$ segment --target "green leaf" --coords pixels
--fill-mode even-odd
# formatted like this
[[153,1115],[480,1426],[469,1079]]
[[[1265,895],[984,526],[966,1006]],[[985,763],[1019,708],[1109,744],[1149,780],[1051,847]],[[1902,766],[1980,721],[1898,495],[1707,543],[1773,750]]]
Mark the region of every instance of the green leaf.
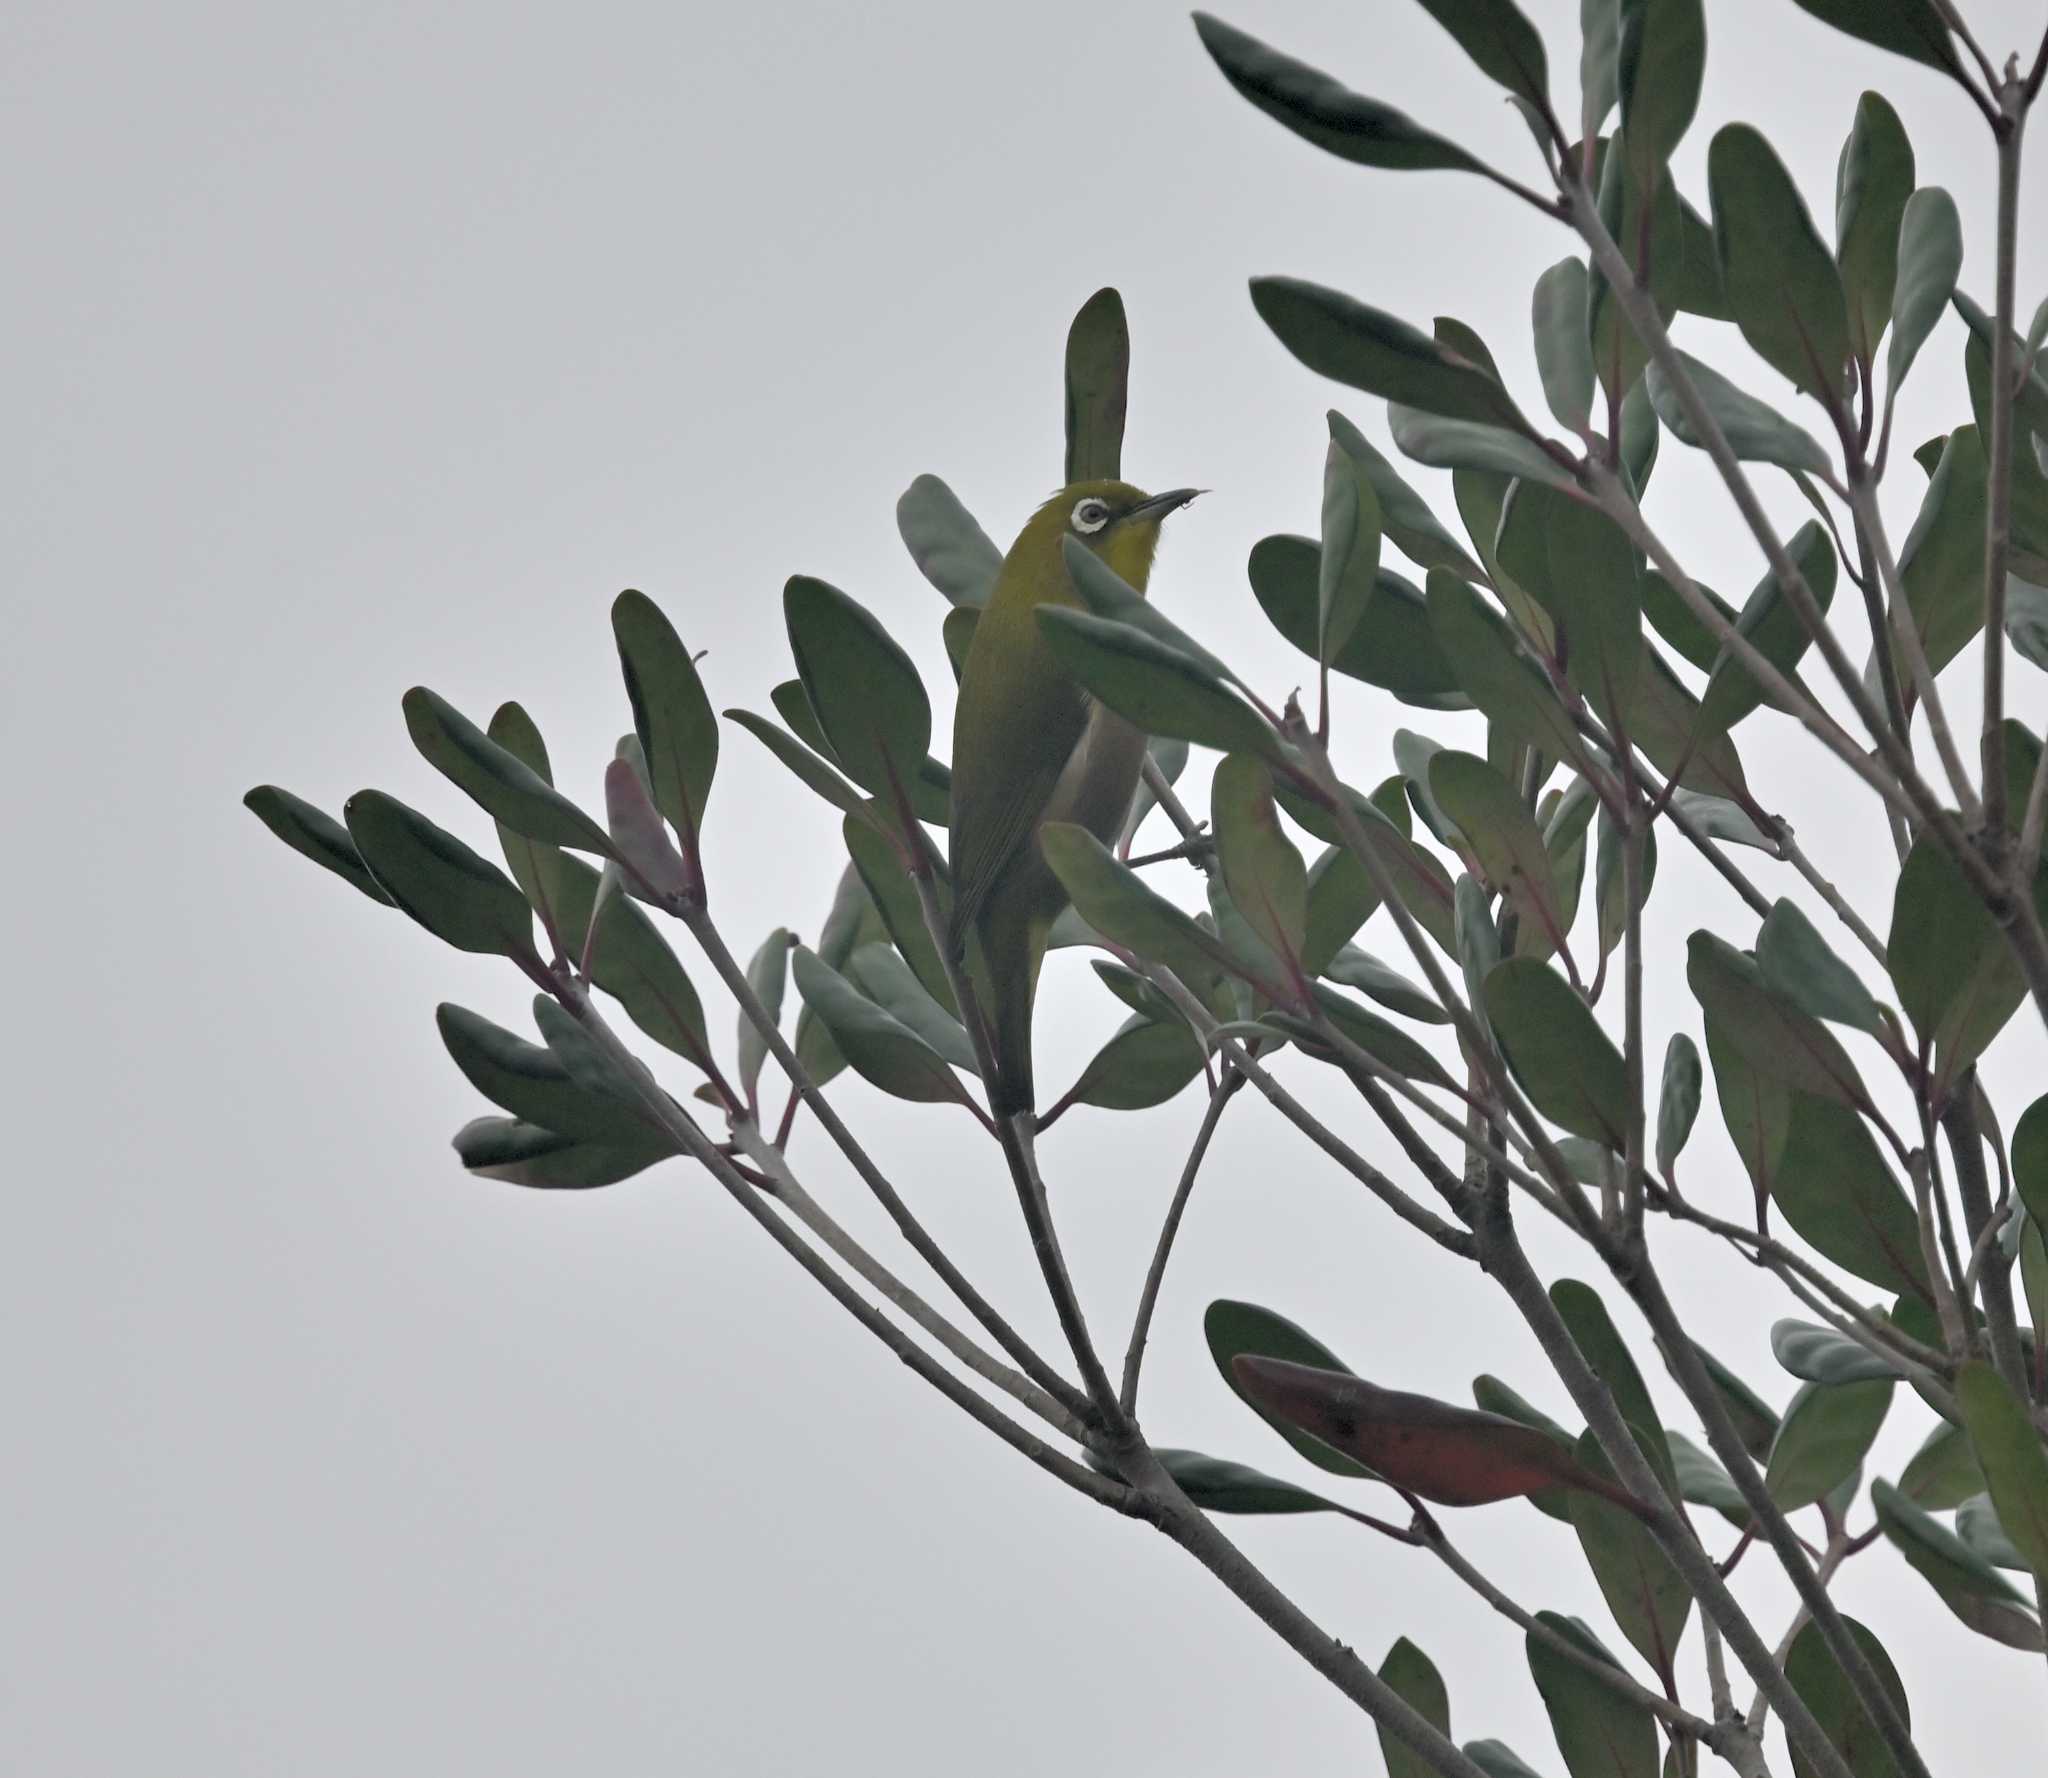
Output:
[[1701,0],[1623,0],[1618,75],[1623,147],[1637,188],[1648,189],[1660,175],[1695,115],[1704,77],[1705,29]]
[[[1376,803],[1346,788],[1350,808],[1361,826],[1366,844],[1389,878],[1403,907],[1447,954],[1453,954],[1452,882],[1436,858],[1412,843]],[[1276,780],[1276,798],[1289,815],[1314,836],[1328,843],[1340,843],[1344,837],[1333,813],[1283,780]]]
[[1271,774],[1259,760],[1234,754],[1220,760],[1213,779],[1211,805],[1221,870],[1231,899],[1264,945],[1280,958],[1299,963],[1304,944],[1306,920],[1306,869],[1300,854],[1282,832],[1274,802]]
[[[1627,905],[1624,837],[1603,806],[1598,815],[1595,891],[1599,952],[1603,961],[1624,937],[1628,909]],[[1654,830],[1646,828],[1643,834],[1642,869],[1639,903],[1646,901],[1654,882],[1656,863]]]
[[2022,658],[2048,672],[2048,587],[2032,584],[2017,577],[2008,577],[2005,631],[2010,643]]
[[1887,401],[1894,399],[1920,350],[1953,296],[1964,256],[1960,219],[1952,197],[1941,187],[1922,187],[1912,193],[1903,207],[1899,229],[1893,302],[1893,331],[1887,359]]
[[1127,405],[1130,341],[1123,301],[1113,287],[1099,289],[1077,312],[1067,337],[1065,361],[1066,411],[1066,483],[1119,478],[1121,471],[1121,449]]
[[1787,1223],[1815,1250],[1860,1279],[1927,1300],[1929,1295],[1914,1209],[1884,1161],[1868,1126],[1851,1108],[1804,1092],[1790,1094],[1789,1128],[1769,1188]]
[[1888,966],[1903,1011],[1935,1052],[1933,1090],[1939,1103],[2003,1028],[2025,996],[2025,979],[2000,927],[1939,841],[1930,837],[1916,841],[1899,874],[1887,947]]
[[1900,1474],[1899,1489],[1922,1508],[1931,1511],[1950,1510],[1984,1490],[1986,1485],[1965,1429],[1945,1422],[1938,1422]]
[[[1335,671],[1391,691],[1403,702],[1427,708],[1464,708],[1467,702],[1435,637],[1421,593],[1402,576],[1382,568],[1356,628],[1330,663]],[[1312,540],[1287,534],[1263,538],[1251,551],[1247,570],[1253,591],[1267,617],[1284,638],[1312,659],[1317,657],[1320,547]]]
[[1709,151],[1709,187],[1724,290],[1739,327],[1753,350],[1801,390],[1830,406],[1842,400],[1851,346],[1842,277],[1788,172],[1765,137],[1748,125],[1730,124],[1717,132]]
[[1990,1494],[1982,1490],[1962,1503],[1955,1514],[1955,1529],[1962,1542],[1971,1550],[1995,1567],[2028,1573],[2029,1566],[2006,1533],[1998,1518]]
[[1535,27],[1511,0],[1419,0],[1422,5],[1451,36],[1484,74],[1541,113],[1548,112],[1547,67],[1543,44]]
[[1535,435],[1491,370],[1392,316],[1327,287],[1288,277],[1254,278],[1251,289],[1255,309],[1290,352],[1312,371],[1424,413],[1498,427],[1532,439]]
[[1896,1380],[1900,1369],[1863,1345],[1827,1326],[1787,1318],[1776,1321],[1771,1330],[1772,1351],[1783,1369],[1805,1381],[1830,1385],[1875,1380]]
[[2037,1576],[2048,1583],[2048,1454],[2027,1410],[1996,1371],[1974,1359],[1960,1367],[1956,1381],[1956,1397],[2000,1522],[2016,1550]]
[[830,1030],[841,1053],[857,1073],[891,1096],[913,1101],[970,1103],[960,1081],[943,1058],[921,1037],[886,1010],[875,1004],[810,950],[798,945],[792,952],[793,973],[800,995]]
[[1793,0],[1803,10],[1849,36],[1947,72],[1960,81],[1965,79],[1936,0]]
[[1751,1517],[1747,1503],[1727,1472],[1712,1455],[1675,1430],[1666,1427],[1665,1438],[1670,1450],[1681,1498],[1688,1503],[1706,1506],[1720,1513],[1738,1528],[1747,1527]]
[[1354,1477],[1369,1477],[1371,1472],[1317,1438],[1266,1412],[1244,1389],[1231,1365],[1236,1357],[1247,1354],[1351,1374],[1335,1354],[1289,1320],[1256,1304],[1219,1298],[1210,1304],[1204,1316],[1204,1333],[1215,1365],[1230,1389],[1303,1456],[1328,1472]]
[[1495,1739],[1484,1739],[1466,1743],[1462,1751],[1490,1778],[1540,1778],[1538,1774],[1524,1762],[1505,1743]]
[[2010,1162],[2015,1188],[2030,1217],[2037,1226],[2048,1225],[2048,1093],[2032,1101],[2021,1114],[2014,1127],[2010,1148]]
[[1627,1130],[1627,1089],[1622,1058],[1578,995],[1548,966],[1527,958],[1510,958],[1495,966],[1485,981],[1487,1014],[1511,1067],[1539,1113],[1570,1132],[1622,1150]]
[[368,870],[393,903],[436,936],[459,950],[537,962],[532,941],[532,917],[526,901],[512,881],[462,842],[404,804],[381,792],[365,790],[350,798],[343,810],[348,834]]
[[[1775,576],[1768,573],[1746,602],[1736,621],[1737,631],[1789,680],[1813,637]],[[1707,733],[1720,733],[1734,726],[1765,701],[1766,694],[1746,666],[1725,648],[1719,650],[1700,704],[1702,724]],[[1822,614],[1830,608],[1836,587],[1836,559],[1825,529],[1810,520],[1787,542],[1787,552]]]
[[1579,131],[1580,140],[1596,139],[1618,100],[1619,84],[1618,64],[1621,26],[1620,0],[1580,0],[1581,55],[1580,62],[1581,109]]
[[1506,624],[1483,603],[1477,591],[1449,574],[1437,570],[1428,577],[1428,612],[1434,636],[1460,687],[1489,719],[1521,743],[1580,766],[1586,758],[1571,716],[1539,668],[1518,649]]
[[600,874],[579,858],[565,856],[561,866],[561,913],[564,943],[573,957],[589,952],[595,984],[618,1000],[634,1024],[650,1038],[709,1072],[712,1060],[704,1015],[698,995],[671,948],[640,905],[619,893],[603,896],[594,944],[586,940],[599,897]]
[[1062,554],[1072,582],[1085,607],[1096,616],[1141,631],[1154,641],[1185,657],[1214,678],[1234,684],[1243,684],[1226,664],[1122,579],[1108,562],[1071,535],[1062,539]]
[[[757,948],[747,967],[747,981],[771,1019],[779,1025],[786,984],[788,954],[795,941],[788,929],[776,928]],[[767,1039],[743,1010],[738,1017],[737,1045],[739,1088],[751,1101],[756,1093],[758,1080],[768,1052]]]
[[1796,1393],[1785,1414],[1767,1464],[1765,1483],[1774,1503],[1787,1513],[1821,1501],[1858,1468],[1874,1441],[1891,1403],[1893,1378],[1836,1384],[1807,1383]]
[[1538,371],[1551,412],[1566,427],[1582,434],[1590,425],[1594,370],[1587,328],[1588,279],[1584,262],[1569,256],[1549,268],[1538,278],[1532,297],[1532,322]]
[[1765,988],[1813,1017],[1850,1026],[1883,1040],[1886,1029],[1877,1004],[1857,975],[1833,952],[1800,907],[1783,897],[1774,903],[1760,930],[1756,950],[1757,967]]
[[374,901],[394,906],[391,895],[374,878],[345,827],[310,803],[272,784],[253,787],[243,798],[244,805],[279,839],[296,851],[337,875]]
[[1967,424],[1950,432],[1899,556],[1900,577],[1932,671],[1937,673],[1981,631],[1987,464],[1978,428]]
[[1838,1041],[1817,1018],[1769,989],[1755,959],[1701,929],[1688,942],[1687,980],[1708,1016],[1753,1065],[1793,1090],[1825,1096],[1847,1106],[1864,1107],[1871,1103],[1854,1066]]
[[[1423,1651],[1404,1636],[1394,1643],[1379,1669],[1380,1679],[1448,1739],[1451,1733],[1448,1694],[1439,1670]],[[1433,1767],[1382,1724],[1378,1724],[1378,1735],[1388,1778],[1433,1778]]]
[[727,709],[723,715],[755,736],[809,788],[844,813],[864,813],[870,806],[867,800],[829,764],[789,734],[765,718],[742,708]]
[[1491,887],[1507,896],[1526,926],[1542,936],[1541,948],[1522,954],[1541,957],[1562,943],[1564,923],[1543,836],[1515,790],[1485,761],[1467,753],[1447,749],[1437,752],[1428,764],[1428,780],[1433,796],[1462,834]]
[[1295,1484],[1265,1474],[1246,1465],[1187,1449],[1154,1447],[1153,1454],[1194,1506],[1210,1512],[1269,1515],[1346,1510],[1340,1505]]
[[1388,410],[1389,431],[1398,449],[1411,459],[1436,468],[1494,473],[1560,489],[1575,486],[1573,474],[1532,440],[1501,426],[1438,415],[1414,406],[1390,403]]
[[1149,734],[1177,737],[1224,752],[1242,752],[1278,759],[1278,741],[1264,720],[1201,662],[1131,625],[1048,604],[1036,612],[1039,629],[1063,667],[1103,703]]
[[1704,1022],[1708,1057],[1713,1070],[1723,1122],[1752,1182],[1758,1226],[1762,1230],[1790,1131],[1793,1096],[1776,1074],[1757,1068],[1727,1032],[1722,1022],[1710,1017]]
[[1419,125],[1398,110],[1349,90],[1336,80],[1203,12],[1193,16],[1202,43],[1232,86],[1254,106],[1312,144],[1356,164],[1391,170],[1445,169],[1485,173],[1484,165],[1457,145]]
[[1442,525],[1421,496],[1403,479],[1393,464],[1342,414],[1331,409],[1326,416],[1330,436],[1361,469],[1373,487],[1385,536],[1423,570],[1440,567],[1474,581],[1483,577],[1481,570]]
[[1214,936],[1205,932],[1189,914],[1151,889],[1138,874],[1121,863],[1084,828],[1068,823],[1047,823],[1039,830],[1042,853],[1084,920],[1107,939],[1169,969],[1198,995],[1225,953]]
[[1393,1010],[1423,1023],[1442,1024],[1450,1022],[1450,1016],[1429,991],[1353,945],[1345,944],[1320,973],[1328,979],[1356,989]]
[[1635,1433],[1651,1465],[1669,1486],[1674,1478],[1669,1451],[1662,1441],[1661,1421],[1641,1373],[1598,1292],[1582,1281],[1566,1278],[1554,1282],[1549,1291],[1551,1301],[1590,1367],[1606,1382],[1621,1415]]
[[1624,398],[1621,412],[1620,445],[1622,465],[1639,499],[1645,490],[1658,455],[1660,427],[1645,380],[1639,377],[1629,388]]
[[430,689],[415,685],[401,700],[409,733],[421,754],[500,823],[533,839],[613,857],[616,851],[604,828],[578,808],[512,752],[495,742]]
[[1560,798],[1544,829],[1545,846],[1552,862],[1553,880],[1557,886],[1561,920],[1567,932],[1576,919],[1584,873],[1587,830],[1599,802],[1591,784],[1582,777],[1575,778]]
[[[542,922],[543,928],[557,944],[560,936],[561,856],[557,847],[532,839],[500,821],[497,825],[500,848],[512,876]],[[492,715],[487,737],[515,757],[544,782],[553,783],[545,742],[528,713],[517,702],[506,702]]]
[[2020,1594],[1989,1562],[1892,1486],[1881,1480],[1872,1483],[1871,1498],[1879,1524],[1889,1541],[1929,1583],[1953,1613],[1969,1627],[2007,1645],[2037,1654],[2045,1648],[2041,1625]]
[[1116,1110],[1146,1109],[1169,1101],[1203,1071],[1204,1053],[1201,1042],[1178,1016],[1166,1021],[1134,1013],[1096,1053],[1066,1097],[1074,1102]]
[[[1691,1592],[1655,1536],[1638,1516],[1603,1498],[1575,1490],[1569,1497],[1569,1512],[1585,1558],[1613,1618],[1627,1639],[1660,1675],[1674,1674],[1675,1653],[1692,1606]],[[1596,1473],[1613,1474],[1596,1437],[1588,1431],[1578,1442],[1578,1459]],[[1659,1454],[1665,1451],[1660,1428],[1642,1435],[1647,1455],[1652,1443]]]
[[802,685],[837,764],[858,786],[888,801],[907,793],[929,751],[932,727],[930,704],[911,660],[866,608],[826,582],[799,575],[785,583],[784,618]]
[[[1439,1062],[1425,1047],[1396,1026],[1319,982],[1312,988],[1317,1009],[1340,1034],[1390,1070],[1402,1076],[1438,1085],[1449,1085],[1449,1078]],[[1287,1012],[1268,1012],[1264,1021],[1278,1027],[1312,1050],[1320,1046],[1321,1038],[1313,1026]]]
[[[842,968],[858,945],[887,936],[887,929],[854,864],[849,861],[840,874],[832,902],[814,948],[822,960],[834,969]],[[815,1084],[822,1085],[842,1070],[846,1064],[828,1028],[805,1004],[799,1009],[794,1046],[799,1062]]]
[[1562,657],[1570,678],[1604,717],[1632,729],[1641,672],[1641,597],[1636,555],[1625,534],[1599,510],[1561,493],[1524,483],[1513,492],[1503,514],[1497,547],[1501,565],[1551,614],[1559,640],[1554,653]]
[[1668,1042],[1662,1074],[1655,1130],[1655,1158],[1658,1171],[1668,1178],[1691,1133],[1700,1104],[1703,1078],[1700,1056],[1690,1036],[1676,1032]]
[[[1830,469],[1828,456],[1811,435],[1700,361],[1682,352],[1675,354],[1737,459],[1766,462],[1802,472],[1823,473]],[[1681,442],[1698,449],[1704,443],[1680,404],[1661,366],[1652,364],[1645,374],[1645,384],[1658,419]]]
[[1335,960],[1345,952],[1348,941],[1378,907],[1380,898],[1359,858],[1344,846],[1334,846],[1327,849],[1307,872],[1301,962],[1304,975],[1311,980],[1331,971]]
[[916,477],[897,502],[896,517],[900,536],[921,573],[953,606],[977,609],[987,604],[1003,555],[942,479],[928,473]]
[[691,656],[658,606],[643,594],[629,589],[613,602],[612,624],[638,738],[645,755],[650,793],[657,807],[682,837],[685,853],[694,856],[717,760],[718,726]]
[[962,1024],[932,997],[894,947],[887,943],[873,942],[855,947],[844,973],[860,992],[921,1038],[949,1064],[978,1076],[979,1068],[970,1039]]
[[1877,346],[1890,321],[1897,273],[1902,214],[1914,190],[1915,162],[1911,144],[1895,111],[1880,93],[1866,90],[1859,100],[1853,125],[1839,157],[1836,184],[1836,231],[1837,257],[1847,298],[1851,346],[1861,363],[1874,363]]
[[[1554,1737],[1571,1778],[1658,1778],[1658,1740],[1655,1720],[1648,1710],[1608,1686],[1532,1631],[1525,1641],[1528,1664],[1551,1722]],[[1581,1622],[1553,1612],[1535,1613],[1539,1624],[1619,1670],[1619,1664]]]
[[442,1003],[435,1014],[443,1041],[456,1065],[478,1092],[515,1118],[567,1138],[625,1150],[653,1147],[661,1153],[676,1153],[676,1147],[642,1109],[620,1094],[594,1090],[576,1081],[550,1049],[530,1043],[478,1014],[451,1003]]
[[[922,903],[897,845],[866,822],[850,815],[842,825],[842,835],[848,852],[891,940],[924,988],[949,1016],[957,1017],[957,1009],[941,958],[924,918]],[[942,885],[938,886],[942,910],[949,906],[951,893]]]
[[668,1143],[643,1142],[628,1146],[598,1144],[571,1137],[514,1118],[489,1116],[472,1119],[459,1130],[451,1142],[463,1167],[476,1176],[539,1189],[589,1189],[618,1183],[676,1152]]
[[1377,496],[1364,466],[1349,456],[1334,429],[1327,453],[1324,479],[1318,597],[1318,659],[1326,664],[1333,662],[1358,630],[1374,591],[1379,569],[1381,525]]
[[[1825,1738],[1841,1757],[1852,1778],[1896,1778],[1899,1769],[1890,1750],[1817,1625],[1808,1621],[1795,1637],[1784,1661],[1785,1677],[1812,1712]],[[1910,1728],[1911,1714],[1903,1683],[1881,1642],[1864,1624],[1845,1615],[1841,1620],[1881,1684],[1901,1722]],[[1794,1778],[1818,1778],[1823,1769],[1806,1756],[1796,1739],[1787,1738]]]

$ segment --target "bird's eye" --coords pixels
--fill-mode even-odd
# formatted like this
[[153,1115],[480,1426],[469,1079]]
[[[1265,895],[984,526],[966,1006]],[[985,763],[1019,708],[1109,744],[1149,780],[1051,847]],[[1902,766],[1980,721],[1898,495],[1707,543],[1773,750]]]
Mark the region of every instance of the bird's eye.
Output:
[[1109,508],[1100,500],[1090,496],[1078,502],[1072,512],[1071,521],[1074,529],[1084,534],[1092,534],[1101,530],[1109,518]]

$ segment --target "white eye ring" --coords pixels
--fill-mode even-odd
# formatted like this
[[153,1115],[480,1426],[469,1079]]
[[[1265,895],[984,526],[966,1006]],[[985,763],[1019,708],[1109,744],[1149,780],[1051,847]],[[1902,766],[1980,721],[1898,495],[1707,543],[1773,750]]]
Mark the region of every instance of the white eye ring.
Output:
[[1093,534],[1100,531],[1109,520],[1109,510],[1102,501],[1094,497],[1087,497],[1077,503],[1071,515],[1071,522],[1075,530],[1085,534]]

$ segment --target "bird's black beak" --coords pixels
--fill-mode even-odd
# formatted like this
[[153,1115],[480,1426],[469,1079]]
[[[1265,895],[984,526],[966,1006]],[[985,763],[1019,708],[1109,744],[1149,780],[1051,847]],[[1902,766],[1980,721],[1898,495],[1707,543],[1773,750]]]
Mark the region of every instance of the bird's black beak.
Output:
[[1160,518],[1187,505],[1207,490],[1195,488],[1180,488],[1152,496],[1128,509],[1119,516],[1119,522],[1128,522],[1142,517],[1153,516]]

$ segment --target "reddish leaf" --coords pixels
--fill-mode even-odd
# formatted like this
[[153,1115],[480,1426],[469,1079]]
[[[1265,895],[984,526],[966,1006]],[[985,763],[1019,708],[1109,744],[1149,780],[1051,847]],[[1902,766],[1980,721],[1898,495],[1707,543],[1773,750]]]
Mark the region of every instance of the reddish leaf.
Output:
[[1247,1354],[1234,1358],[1231,1367],[1244,1394],[1258,1408],[1307,1432],[1364,1465],[1397,1488],[1445,1506],[1480,1505],[1562,1486],[1598,1494],[1642,1516],[1645,1510],[1629,1491],[1582,1466],[1571,1451],[1543,1432],[1500,1416],[1381,1388],[1354,1376]]

